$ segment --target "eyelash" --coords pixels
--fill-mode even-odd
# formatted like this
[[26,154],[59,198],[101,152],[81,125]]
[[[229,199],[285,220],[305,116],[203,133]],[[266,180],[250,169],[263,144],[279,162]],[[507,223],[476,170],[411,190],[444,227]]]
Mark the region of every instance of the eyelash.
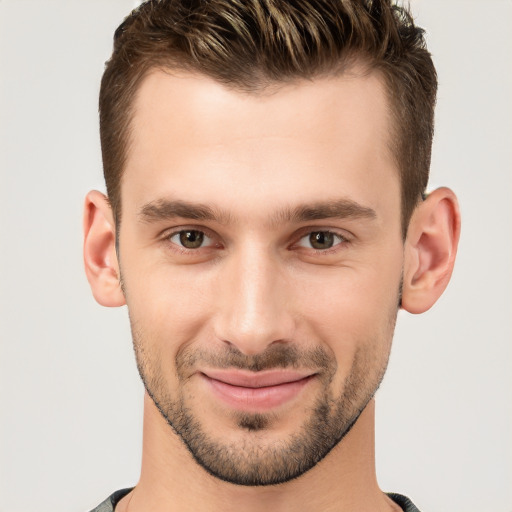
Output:
[[[350,242],[347,236],[342,235],[338,232],[327,229],[315,229],[313,230],[309,230],[301,235],[297,242],[294,245],[294,247],[303,247],[308,250],[312,251],[316,254],[321,255],[328,255],[337,252],[342,249],[342,246],[344,246]],[[313,247],[305,247],[300,245],[300,242],[314,234],[331,235],[337,239],[333,245],[334,246],[324,249],[317,249]]]
[[221,244],[215,243],[205,246],[201,245],[200,247],[194,249],[185,247],[176,242],[172,241],[172,238],[186,232],[195,232],[203,234],[204,236],[213,241],[217,236],[211,232],[203,228],[191,227],[183,227],[183,228],[164,234],[163,239],[166,242],[171,245],[173,250],[177,251],[181,254],[185,254],[188,255],[192,253],[196,252],[200,249],[215,248],[220,248],[223,246]]
[[[350,238],[335,231],[328,229],[314,229],[308,228],[307,231],[302,231],[296,241],[289,247],[294,248],[303,248],[309,251],[313,251],[316,255],[327,255],[337,252],[351,242]],[[163,240],[172,246],[172,249],[182,254],[189,255],[198,251],[201,249],[222,248],[222,244],[218,243],[214,243],[204,246],[202,245],[197,248],[187,248],[171,239],[185,232],[193,232],[202,233],[204,236],[213,241],[218,236],[204,228],[188,227],[183,228],[167,233],[163,236]],[[325,235],[331,235],[337,239],[333,246],[325,249],[316,249],[313,247],[305,247],[300,245],[301,241],[315,233],[321,233]]]

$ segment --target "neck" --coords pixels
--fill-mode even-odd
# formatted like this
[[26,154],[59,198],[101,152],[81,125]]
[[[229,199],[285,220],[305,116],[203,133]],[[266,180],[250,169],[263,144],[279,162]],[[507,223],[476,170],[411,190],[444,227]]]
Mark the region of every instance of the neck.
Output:
[[380,490],[376,481],[374,457],[374,401],[370,402],[346,437],[318,464],[300,477],[281,485],[252,487],[236,485],[222,481],[212,476],[197,464],[182,442],[163,419],[150,398],[146,394],[144,408],[144,430],[142,468],[140,480],[135,489],[119,503],[116,512],[137,512],[148,510],[155,512],[189,511],[232,512],[243,510],[249,512],[259,512],[271,509],[275,512],[285,512],[303,510],[310,512],[386,511],[393,510],[393,504]]

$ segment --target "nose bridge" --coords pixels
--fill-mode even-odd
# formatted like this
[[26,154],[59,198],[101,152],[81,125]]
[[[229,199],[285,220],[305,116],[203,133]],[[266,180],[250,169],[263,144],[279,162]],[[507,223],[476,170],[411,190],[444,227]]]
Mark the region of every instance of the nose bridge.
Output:
[[263,352],[267,346],[277,341],[288,341],[292,336],[294,326],[287,293],[288,288],[280,259],[263,243],[250,243],[229,257],[229,261],[223,271],[223,284],[220,291],[221,299],[219,305],[216,333],[220,339],[235,346],[243,353],[248,355]]

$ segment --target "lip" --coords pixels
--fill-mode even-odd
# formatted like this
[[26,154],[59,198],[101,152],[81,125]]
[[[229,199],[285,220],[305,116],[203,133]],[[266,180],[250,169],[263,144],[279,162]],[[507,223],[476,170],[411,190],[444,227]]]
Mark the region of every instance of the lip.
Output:
[[214,395],[227,405],[238,410],[261,412],[270,410],[286,403],[298,396],[303,389],[314,378],[315,374],[288,370],[272,370],[255,372],[240,370],[220,370],[214,369],[204,371],[200,373]]

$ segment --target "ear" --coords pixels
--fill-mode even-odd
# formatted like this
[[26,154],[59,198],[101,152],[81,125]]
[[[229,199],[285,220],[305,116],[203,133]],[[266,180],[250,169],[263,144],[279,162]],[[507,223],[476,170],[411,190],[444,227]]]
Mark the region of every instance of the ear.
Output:
[[427,197],[416,209],[410,221],[405,246],[405,260],[404,277],[402,293],[402,308],[412,313],[422,313],[430,309],[444,291],[450,279],[453,269],[460,232],[460,214],[457,200],[455,195],[450,189],[442,187],[432,192]]
[[92,290],[93,296],[99,304],[109,307],[121,306],[125,304],[124,296],[121,288],[119,266],[116,251],[116,229],[111,206],[105,195],[97,191],[92,191],[87,194],[85,201],[83,222],[84,232],[84,260],[86,275]]

